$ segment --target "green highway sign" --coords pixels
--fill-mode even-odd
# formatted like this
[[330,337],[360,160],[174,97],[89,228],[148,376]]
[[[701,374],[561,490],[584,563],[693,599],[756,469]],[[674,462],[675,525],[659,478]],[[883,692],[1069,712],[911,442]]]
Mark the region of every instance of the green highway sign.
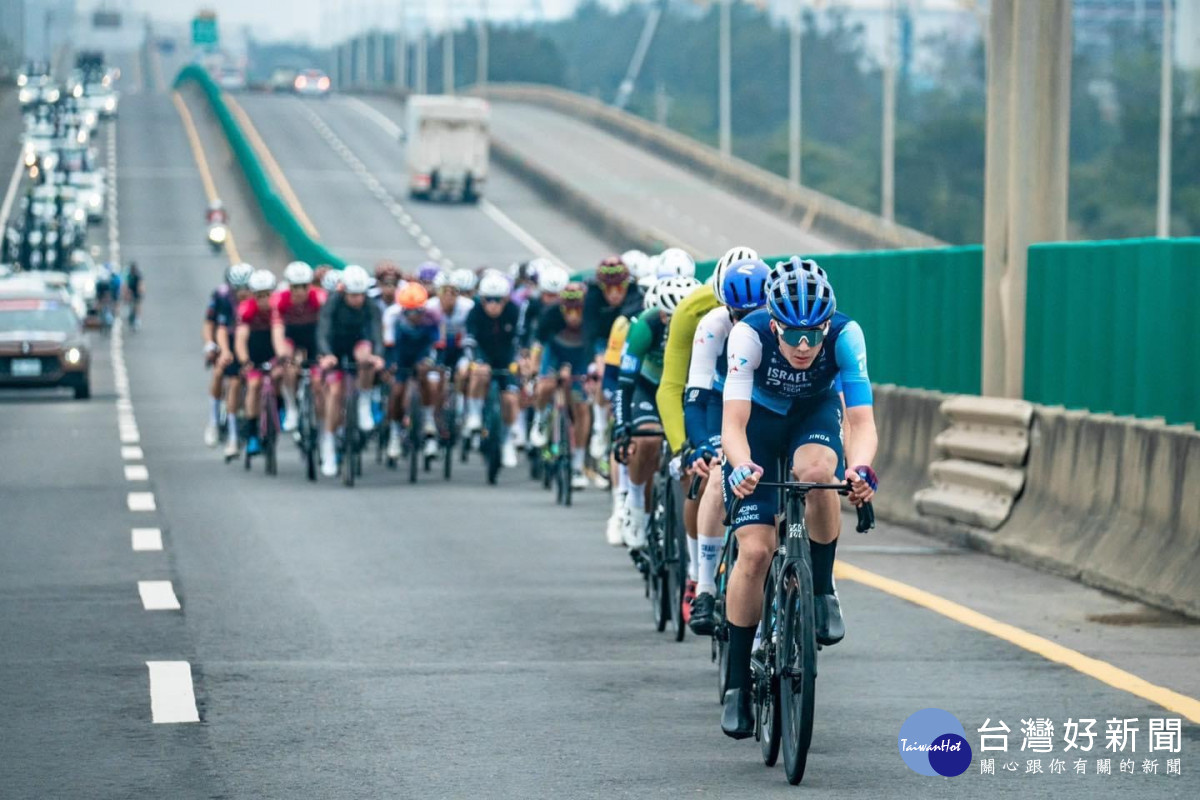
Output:
[[217,21],[215,16],[198,16],[192,20],[192,40],[194,45],[215,45],[218,41]]

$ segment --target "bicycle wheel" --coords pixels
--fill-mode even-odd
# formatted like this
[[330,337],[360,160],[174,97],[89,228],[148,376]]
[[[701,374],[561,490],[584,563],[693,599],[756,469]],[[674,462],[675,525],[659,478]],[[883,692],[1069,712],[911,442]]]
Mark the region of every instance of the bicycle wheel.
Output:
[[563,498],[563,505],[568,506],[572,505],[572,475],[571,428],[571,419],[570,414],[565,408],[559,416],[559,429],[560,452],[559,456]]
[[816,663],[815,616],[811,574],[807,565],[802,562],[788,568],[780,598],[780,638],[776,656],[780,681],[779,691],[782,722],[782,744],[785,769],[789,783],[798,784],[803,778],[812,734],[814,711]]
[[457,434],[457,416],[455,412],[453,401],[443,409],[443,422],[446,434],[442,442],[443,456],[443,475],[445,480],[451,480],[454,450]]
[[687,628],[683,612],[688,566],[687,558],[686,531],[681,521],[679,502],[679,484],[667,477],[664,552],[664,567],[667,578],[667,586],[671,609],[671,618],[675,641],[680,642],[685,639]]
[[752,674],[756,720],[756,736],[759,740],[764,764],[769,767],[776,765],[781,745],[781,714],[778,679],[774,672],[778,622],[777,603],[777,564],[773,559],[764,588],[763,610],[761,623],[762,639],[760,650],[752,660]]
[[[347,386],[344,421],[344,431],[342,445],[342,459],[341,468],[344,486],[353,487],[356,475],[355,457],[358,431],[357,408],[357,398]],[[348,380],[349,376],[343,379]]]
[[666,532],[664,527],[666,522],[665,507],[660,475],[656,475],[653,482],[651,502],[651,515],[646,544],[642,554],[647,572],[648,592],[656,631],[661,633],[665,630],[671,616],[671,598],[666,570],[664,546]]
[[423,441],[421,423],[421,408],[415,385],[409,387],[414,399],[409,402],[409,428],[408,432],[409,444],[408,458],[409,462],[409,483],[416,483],[421,462]]
[[488,484],[496,484],[501,465],[501,450],[502,422],[498,408],[492,407],[485,422],[484,445],[483,451],[485,456]]
[[297,393],[297,404],[299,443],[302,458],[305,462],[306,478],[310,481],[317,481],[317,436],[311,391],[306,380],[301,385]]
[[264,392],[264,411],[261,422],[261,444],[264,457],[264,470],[267,475],[277,475],[276,447],[279,425],[279,415],[274,392]]

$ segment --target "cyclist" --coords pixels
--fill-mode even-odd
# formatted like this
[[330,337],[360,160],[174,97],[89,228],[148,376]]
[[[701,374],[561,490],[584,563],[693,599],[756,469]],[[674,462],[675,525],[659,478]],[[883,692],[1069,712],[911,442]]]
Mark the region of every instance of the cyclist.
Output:
[[[475,304],[471,297],[476,287],[476,277],[473,271],[461,267],[448,274],[442,272],[435,282],[438,286],[438,297],[428,300],[427,307],[436,312],[441,320],[441,337],[437,346],[437,363],[454,379],[460,401],[466,395],[466,365],[463,347],[467,317]],[[446,387],[439,382],[436,386],[435,402],[438,408],[444,404]],[[440,373],[432,372],[429,379],[440,379]],[[436,434],[436,426],[431,424],[432,432]]]
[[509,435],[518,413],[517,381],[512,369],[516,361],[518,327],[520,312],[510,298],[512,286],[508,278],[502,273],[492,270],[485,273],[480,281],[477,300],[466,321],[468,358],[473,363],[469,375],[467,402],[468,420],[481,415],[493,373],[503,374],[501,401],[501,415],[504,428],[502,434],[502,466],[514,468],[517,464],[516,448]]
[[141,304],[144,294],[144,281],[142,273],[136,262],[131,260],[125,280],[125,288],[126,296],[130,304],[128,319],[129,323],[134,331],[140,330],[140,312]]
[[657,278],[654,266],[649,256],[641,250],[634,249],[622,253],[621,260],[629,269],[633,281],[641,285],[643,278]]
[[587,343],[584,324],[586,286],[579,282],[571,282],[561,292],[559,305],[546,309],[539,323],[534,351],[541,354],[540,377],[535,390],[534,405],[536,410],[534,428],[529,439],[535,447],[543,447],[547,442],[546,424],[549,416],[549,405],[561,380],[571,380],[569,401],[573,425],[572,438],[577,444],[571,449],[572,471],[572,488],[581,490],[587,488],[587,480],[583,473],[585,454],[584,442],[588,431],[587,401],[579,387],[591,360],[591,351]]
[[324,429],[321,440],[322,473],[329,478],[337,475],[336,450],[336,432],[341,423],[344,388],[338,365],[342,358],[353,358],[358,368],[358,426],[364,433],[375,429],[370,394],[376,371],[383,367],[380,313],[377,305],[366,300],[370,279],[365,269],[357,265],[348,265],[340,274],[341,292],[332,292],[322,307],[317,330],[317,348],[321,368],[325,371],[328,390],[325,395]]
[[701,479],[699,499],[685,505],[685,524],[688,529],[691,562],[687,595],[691,595],[687,621],[695,633],[706,636],[712,633],[716,589],[715,574],[723,537],[723,505],[719,464],[722,402],[720,396],[725,380],[727,338],[733,324],[766,304],[766,284],[771,270],[763,261],[753,258],[735,261],[714,274],[721,278],[714,288],[722,305],[706,313],[696,327],[690,359],[685,396],[684,416],[688,444],[684,452],[684,471]]
[[[685,437],[684,412],[684,389],[689,370],[697,327],[702,317],[720,306],[720,296],[723,277],[730,264],[742,260],[758,258],[757,252],[748,247],[735,245],[718,260],[708,285],[694,289],[679,306],[672,318],[665,348],[663,373],[655,399],[667,441],[673,453],[682,454],[689,443]],[[701,556],[715,555],[706,551],[701,554],[697,518],[701,500],[684,499],[684,519],[689,551],[689,578],[685,593],[688,603],[684,607],[690,625],[691,601],[699,575]],[[692,440],[690,452],[694,453],[700,442]],[[708,461],[699,466],[702,475]],[[716,554],[720,551],[721,540],[718,540]],[[696,469],[688,469],[689,474],[695,473]],[[714,501],[719,494],[709,499]]]
[[520,310],[518,333],[521,348],[526,349],[532,346],[538,323],[544,311],[559,302],[559,295],[570,281],[570,276],[566,269],[544,259],[535,259],[529,263],[529,270],[537,269],[536,292],[529,294]]
[[435,262],[427,261],[420,264],[416,270],[415,279],[418,282],[426,289],[427,293],[432,293],[435,288],[435,284],[439,276],[443,271],[440,265]]
[[382,313],[389,307],[393,305],[397,288],[400,282],[400,271],[396,265],[388,261],[381,261],[376,266],[374,272],[376,284],[370,291],[370,296],[377,302]]
[[675,309],[699,283],[694,278],[672,277],[656,282],[645,299],[646,309],[630,324],[621,361],[618,388],[613,403],[615,414],[613,437],[614,454],[628,466],[629,483],[622,529],[624,542],[631,551],[640,550],[645,544],[648,514],[645,510],[650,479],[658,468],[662,437],[640,437],[634,442],[630,435],[637,430],[661,425],[654,398],[662,372],[667,328]]
[[429,300],[428,293],[420,282],[409,282],[395,292],[395,301],[384,314],[382,339],[387,355],[387,366],[396,373],[390,404],[390,426],[387,456],[393,460],[401,456],[403,433],[400,424],[407,408],[407,394],[410,378],[415,377],[421,399],[424,432],[426,436],[426,455],[434,455],[437,449],[433,389],[427,377],[433,366],[434,347],[441,337],[440,317],[435,310],[427,307]]
[[[774,492],[758,489],[759,480],[779,480],[779,461],[786,459],[792,476],[801,481],[829,483],[842,478],[846,462],[854,466],[844,474],[851,484],[850,502],[858,506],[871,499],[878,481],[870,465],[876,453],[877,441],[863,332],[857,323],[836,310],[836,299],[828,279],[811,270],[778,271],[767,285],[767,308],[755,311],[732,327],[729,337],[722,426],[723,476],[727,503],[743,500],[730,526],[740,549],[727,589],[729,669],[721,729],[734,739],[753,735],[754,722],[750,705],[750,655],[761,614],[762,588],[776,544],[774,521],[777,502]],[[845,628],[832,576],[841,513],[836,494],[819,491],[808,496],[806,514],[810,535],[818,644],[829,646],[843,639]],[[843,404],[835,382],[840,376],[848,422],[843,454]]]
[[276,286],[275,275],[266,269],[258,269],[251,275],[248,286],[252,296],[241,303],[238,308],[235,336],[235,350],[246,384],[245,401],[246,417],[243,423],[243,437],[246,442],[246,454],[253,455],[260,453],[259,413],[263,376],[261,366],[276,359],[276,353],[272,337],[272,293]]
[[284,413],[282,429],[288,432],[295,431],[299,423],[296,401],[301,365],[316,358],[316,330],[322,303],[322,291],[313,286],[314,272],[311,266],[301,261],[293,261],[284,268],[284,278],[288,286],[276,293],[272,301],[273,311],[272,331],[274,348],[281,362],[280,393],[283,399]]
[[[643,290],[633,282],[628,266],[617,256],[611,256],[602,260],[595,273],[594,281],[588,285],[584,311],[584,333],[586,346],[598,374],[603,372],[603,357],[614,322],[619,317],[633,318],[643,311],[644,299]],[[608,405],[602,393],[598,391],[592,397],[593,416],[592,433],[589,449],[594,459],[602,459],[607,453]]]
[[231,457],[237,454],[237,415],[241,394],[238,380],[239,366],[233,352],[233,345],[230,329],[235,325],[236,307],[250,296],[248,281],[255,270],[247,263],[232,264],[227,270],[225,281],[213,291],[206,309],[202,332],[206,365],[213,367],[209,388],[210,410],[209,421],[205,431],[205,444],[210,447],[215,447],[220,438],[219,423],[223,384],[229,382],[225,396],[227,417],[227,442],[226,455]]

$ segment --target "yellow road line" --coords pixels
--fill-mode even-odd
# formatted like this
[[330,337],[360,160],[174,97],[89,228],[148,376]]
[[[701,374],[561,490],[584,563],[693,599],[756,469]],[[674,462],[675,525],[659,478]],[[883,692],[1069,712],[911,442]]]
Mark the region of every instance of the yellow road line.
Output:
[[[173,94],[173,101],[182,121],[204,188],[207,198],[210,204],[219,198],[198,133],[189,110],[184,102],[180,93],[176,90]],[[227,237],[225,249],[231,264],[240,263],[242,259],[237,249],[232,229],[226,224]]]
[[1062,664],[1108,685],[1159,705],[1196,723],[1200,723],[1200,700],[1161,687],[1103,661],[1086,656],[1081,653],[928,592],[840,561],[835,564],[835,576],[866,585],[928,609],[958,622],[996,637],[1057,663]]
[[318,230],[306,213],[286,177],[247,114],[231,95],[224,92],[223,96],[228,106],[238,119],[243,131],[248,137],[257,154],[266,167],[288,206],[311,237],[319,238]]

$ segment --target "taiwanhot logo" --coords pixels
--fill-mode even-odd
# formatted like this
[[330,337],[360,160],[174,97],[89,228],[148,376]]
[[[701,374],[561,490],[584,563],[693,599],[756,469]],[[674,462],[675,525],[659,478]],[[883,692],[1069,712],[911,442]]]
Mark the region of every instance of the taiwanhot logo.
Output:
[[958,776],[968,769],[972,761],[972,750],[965,737],[965,730],[957,718],[948,712],[938,708],[925,708],[909,716],[901,726],[898,739],[899,753],[907,767],[920,775],[951,777]]

